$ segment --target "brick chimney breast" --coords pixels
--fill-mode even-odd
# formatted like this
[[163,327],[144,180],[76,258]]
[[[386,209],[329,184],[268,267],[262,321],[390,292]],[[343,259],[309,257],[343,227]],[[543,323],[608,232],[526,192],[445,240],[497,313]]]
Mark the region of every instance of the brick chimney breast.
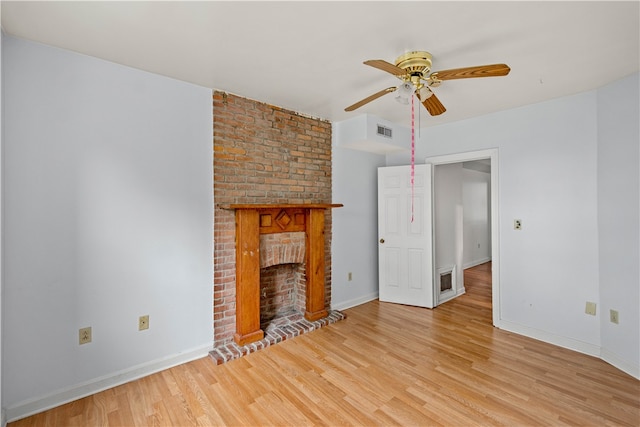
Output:
[[[218,91],[213,92],[213,147],[214,153],[213,184],[216,207],[214,213],[214,281],[213,285],[214,299],[213,315],[214,331],[214,346],[224,345],[233,341],[236,323],[236,271],[235,218],[233,210],[223,209],[217,205],[244,204],[299,204],[332,203],[331,174],[331,123],[325,120],[310,117],[270,105]],[[331,307],[331,209],[326,210],[324,234],[325,238],[325,307]],[[297,221],[295,216],[289,216],[273,217],[275,227],[289,226]],[[305,257],[304,253],[287,254],[278,254],[283,259]]]

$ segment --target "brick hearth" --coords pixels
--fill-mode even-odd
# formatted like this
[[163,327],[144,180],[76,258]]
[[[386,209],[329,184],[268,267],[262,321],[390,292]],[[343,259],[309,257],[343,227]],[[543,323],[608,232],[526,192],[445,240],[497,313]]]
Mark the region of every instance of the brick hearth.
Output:
[[217,365],[236,359],[278,343],[318,329],[346,318],[342,312],[332,310],[327,317],[316,321],[310,322],[306,320],[302,314],[296,313],[281,317],[271,322],[265,330],[265,337],[261,340],[242,346],[238,346],[235,342],[231,342],[225,345],[217,347],[209,353]]

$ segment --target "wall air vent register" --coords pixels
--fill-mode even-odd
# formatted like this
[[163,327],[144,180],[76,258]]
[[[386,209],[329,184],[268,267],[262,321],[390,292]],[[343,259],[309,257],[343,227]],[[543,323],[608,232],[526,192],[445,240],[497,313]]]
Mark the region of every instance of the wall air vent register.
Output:
[[392,138],[392,129],[378,124],[377,127],[377,134],[388,138]]

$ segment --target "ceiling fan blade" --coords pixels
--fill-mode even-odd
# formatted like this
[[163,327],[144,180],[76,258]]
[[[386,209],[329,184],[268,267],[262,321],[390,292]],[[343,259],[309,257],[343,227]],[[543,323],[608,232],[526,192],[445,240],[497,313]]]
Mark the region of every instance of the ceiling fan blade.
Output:
[[489,77],[506,76],[510,71],[510,67],[505,64],[490,64],[492,65],[487,65],[461,68],[438,71],[431,74],[436,80],[447,80],[467,78]]
[[416,92],[416,96],[422,103],[425,108],[426,108],[430,115],[435,116],[439,115],[445,112],[447,110],[444,106],[432,91],[427,87],[426,87]]
[[368,60],[363,62],[365,64],[397,76],[405,76],[406,74],[405,70],[394,65],[386,61],[382,60]]
[[367,97],[346,108],[345,107],[345,111],[352,111],[388,93],[394,92],[398,88],[394,87],[389,87]]

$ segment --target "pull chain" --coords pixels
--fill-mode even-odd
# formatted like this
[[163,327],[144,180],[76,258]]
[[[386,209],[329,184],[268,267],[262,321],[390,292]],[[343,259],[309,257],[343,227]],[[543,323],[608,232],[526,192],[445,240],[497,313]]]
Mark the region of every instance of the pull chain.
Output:
[[410,174],[411,174],[410,180],[411,184],[411,224],[414,220],[414,194],[415,156],[415,127],[414,125],[415,117],[414,96],[411,96],[411,170]]

